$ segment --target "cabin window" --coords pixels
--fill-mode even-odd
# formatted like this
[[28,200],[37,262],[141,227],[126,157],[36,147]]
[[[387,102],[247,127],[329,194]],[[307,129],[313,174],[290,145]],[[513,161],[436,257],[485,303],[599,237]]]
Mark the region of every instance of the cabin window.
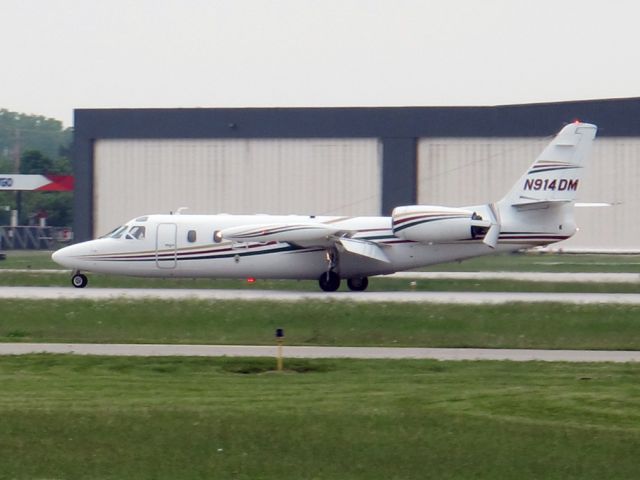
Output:
[[223,240],[219,230],[215,230],[213,234],[213,242],[216,243],[221,243],[222,241]]
[[192,243],[196,241],[196,231],[194,230],[189,230],[187,236],[187,238],[188,242]]

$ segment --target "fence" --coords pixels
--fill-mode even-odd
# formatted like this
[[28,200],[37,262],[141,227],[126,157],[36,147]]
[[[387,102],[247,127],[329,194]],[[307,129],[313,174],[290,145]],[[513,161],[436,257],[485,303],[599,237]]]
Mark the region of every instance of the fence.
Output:
[[53,250],[71,242],[73,238],[73,233],[71,229],[67,227],[55,227],[21,226],[16,227],[6,226],[0,226],[0,250],[30,250],[34,249]]

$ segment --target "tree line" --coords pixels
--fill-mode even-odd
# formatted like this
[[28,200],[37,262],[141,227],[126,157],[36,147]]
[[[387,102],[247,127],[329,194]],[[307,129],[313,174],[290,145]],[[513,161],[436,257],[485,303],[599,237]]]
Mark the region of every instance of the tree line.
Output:
[[[64,127],[61,121],[45,117],[14,112],[0,108],[0,174],[55,174],[72,175],[71,153],[72,129]],[[8,225],[10,221],[10,211],[17,208],[19,197],[21,205],[19,223],[25,225],[35,222],[38,215],[46,215],[48,224],[54,226],[71,226],[73,218],[72,206],[73,192],[19,192],[0,191],[0,225]]]

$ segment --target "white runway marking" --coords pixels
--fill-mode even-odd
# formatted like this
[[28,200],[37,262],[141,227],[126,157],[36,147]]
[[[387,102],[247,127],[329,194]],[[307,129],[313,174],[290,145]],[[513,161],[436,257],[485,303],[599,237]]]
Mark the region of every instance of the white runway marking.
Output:
[[345,301],[373,303],[378,302],[443,303],[466,304],[501,304],[515,302],[556,302],[578,304],[621,304],[640,305],[640,294],[606,293],[562,293],[500,292],[338,292],[331,293],[321,292],[255,290],[248,289],[243,290],[169,289],[84,288],[78,289],[70,287],[0,287],[0,298],[9,299],[80,299],[101,300],[122,298],[127,299],[190,299],[213,300],[260,300],[297,302],[310,300],[327,301]]
[[[346,358],[369,359],[427,359],[463,361],[484,360],[578,362],[640,362],[640,352],[632,351],[541,350],[430,348],[337,347],[284,346],[284,358]],[[7,343],[0,345],[0,355],[17,355],[43,353],[118,356],[186,356],[275,357],[276,347],[270,346],[171,345],[113,344],[59,344]]]

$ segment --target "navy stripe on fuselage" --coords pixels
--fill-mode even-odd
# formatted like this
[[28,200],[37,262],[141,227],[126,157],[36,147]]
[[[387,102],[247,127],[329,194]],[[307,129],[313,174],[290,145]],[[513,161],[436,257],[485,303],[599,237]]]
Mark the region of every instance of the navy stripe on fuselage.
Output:
[[[398,226],[396,227],[394,224],[393,232],[395,233],[403,230],[409,228],[417,226],[425,223],[436,222],[434,221],[462,218],[466,218],[465,216],[455,215],[449,216],[442,216],[435,218],[430,218],[416,217],[416,220],[412,220],[411,222],[404,225]],[[396,222],[396,226],[397,224],[400,222]],[[402,222],[407,221],[406,219]]]

